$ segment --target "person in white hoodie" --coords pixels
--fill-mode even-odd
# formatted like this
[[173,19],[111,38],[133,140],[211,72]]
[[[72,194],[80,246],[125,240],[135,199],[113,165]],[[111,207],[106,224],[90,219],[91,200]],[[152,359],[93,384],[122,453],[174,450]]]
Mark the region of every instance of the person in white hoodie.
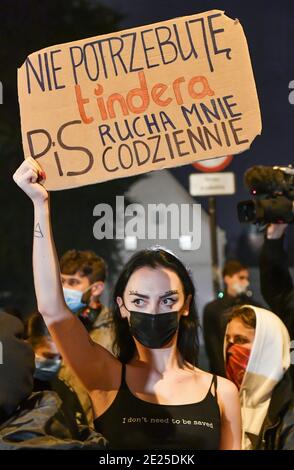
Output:
[[290,366],[290,340],[288,332],[283,322],[274,314],[268,310],[249,305],[233,308],[228,320],[224,344],[224,352],[227,377],[237,385],[240,395],[242,419],[242,450],[272,450],[279,449],[294,450],[294,402],[291,387],[291,378],[288,370]]

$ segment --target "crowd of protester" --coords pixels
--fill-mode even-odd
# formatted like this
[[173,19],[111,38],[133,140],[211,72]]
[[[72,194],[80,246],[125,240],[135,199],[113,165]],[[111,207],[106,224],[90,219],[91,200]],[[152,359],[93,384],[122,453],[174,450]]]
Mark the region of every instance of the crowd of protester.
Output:
[[291,367],[291,340],[294,336],[294,290],[284,246],[286,226],[269,224],[260,255],[260,281],[264,306],[255,301],[249,291],[249,268],[236,260],[228,260],[223,268],[224,296],[206,304],[203,314],[203,333],[210,371],[198,368],[199,341],[198,336],[200,323],[195,303],[195,286],[187,269],[176,255],[158,246],[135,253],[124,267],[113,290],[112,305],[104,306],[100,300],[105,287],[107,269],[104,260],[92,251],[70,250],[57,260],[51,227],[48,194],[39,178],[40,166],[31,158],[24,161],[13,178],[34,203],[35,219],[44,236],[34,238],[33,268],[37,303],[35,311],[23,321],[11,312],[0,312],[0,340],[2,356],[0,367],[0,449],[180,449],[279,450],[294,449],[293,364]]

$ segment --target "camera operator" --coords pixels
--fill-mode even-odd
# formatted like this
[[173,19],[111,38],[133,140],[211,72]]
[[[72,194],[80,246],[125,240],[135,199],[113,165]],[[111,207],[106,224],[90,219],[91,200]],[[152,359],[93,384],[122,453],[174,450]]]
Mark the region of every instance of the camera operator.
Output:
[[[253,223],[266,227],[265,239],[260,257],[260,282],[262,295],[270,307],[282,320],[288,329],[292,341],[294,338],[294,287],[288,266],[287,254],[284,248],[285,231],[289,222],[294,224],[294,170],[292,166],[284,167],[271,167],[255,166],[248,169],[245,173],[244,181],[253,196],[253,200],[241,201],[238,205],[238,216],[240,222]],[[294,385],[294,369],[293,364],[290,371]]]
[[292,341],[294,338],[294,290],[293,281],[290,274],[287,261],[287,254],[284,248],[284,236],[287,224],[269,224],[267,228],[264,242],[260,257],[260,275],[261,291],[264,298],[274,312],[277,313],[287,326]]

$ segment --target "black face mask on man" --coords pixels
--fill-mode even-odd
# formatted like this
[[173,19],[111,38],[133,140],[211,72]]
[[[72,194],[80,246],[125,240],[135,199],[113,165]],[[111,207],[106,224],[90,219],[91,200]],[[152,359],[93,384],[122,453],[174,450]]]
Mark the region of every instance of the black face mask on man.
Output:
[[145,313],[138,311],[129,311],[130,315],[130,332],[141,344],[148,348],[155,349],[161,348],[169,342],[177,332],[179,325],[179,313],[181,311],[176,311],[164,313]]

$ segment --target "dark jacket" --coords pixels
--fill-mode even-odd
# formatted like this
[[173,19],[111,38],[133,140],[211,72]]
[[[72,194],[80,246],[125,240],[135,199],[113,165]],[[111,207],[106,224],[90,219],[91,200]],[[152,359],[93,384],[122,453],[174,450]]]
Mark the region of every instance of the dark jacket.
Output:
[[73,417],[67,414],[63,407],[60,399],[56,393],[51,391],[33,392],[28,398],[24,400],[11,417],[0,424],[0,450],[23,450],[27,449],[40,450],[99,450],[107,448],[107,441],[98,433],[85,426],[77,426]]
[[294,450],[294,398],[291,385],[291,378],[288,371],[276,386],[273,391],[267,415],[264,422],[256,450]]
[[[284,236],[279,239],[265,239],[260,257],[260,282],[262,295],[274,313],[278,315],[285,324],[289,332],[290,339],[294,341],[294,288],[292,279],[289,271],[286,251],[284,249]],[[292,387],[294,390],[294,365],[290,365],[290,372],[292,380]]]
[[265,239],[260,257],[260,281],[262,294],[265,300],[273,311],[275,313],[280,317],[287,327],[292,341],[294,338],[294,291],[293,282],[288,267],[287,256],[283,245],[284,237],[274,240]]
[[206,352],[209,360],[210,371],[220,376],[226,377],[225,372],[225,368],[223,350],[224,339],[227,322],[227,318],[231,309],[235,306],[240,305],[251,304],[256,306],[260,306],[257,302],[250,297],[243,295],[233,297],[225,293],[223,298],[216,299],[205,306],[203,314],[203,332]]
[[34,392],[47,391],[54,391],[58,395],[62,402],[62,405],[65,410],[65,412],[70,411],[71,415],[75,417],[76,423],[79,425],[89,425],[86,414],[80,402],[76,391],[70,386],[62,380],[56,375],[51,381],[45,381],[34,378]]

